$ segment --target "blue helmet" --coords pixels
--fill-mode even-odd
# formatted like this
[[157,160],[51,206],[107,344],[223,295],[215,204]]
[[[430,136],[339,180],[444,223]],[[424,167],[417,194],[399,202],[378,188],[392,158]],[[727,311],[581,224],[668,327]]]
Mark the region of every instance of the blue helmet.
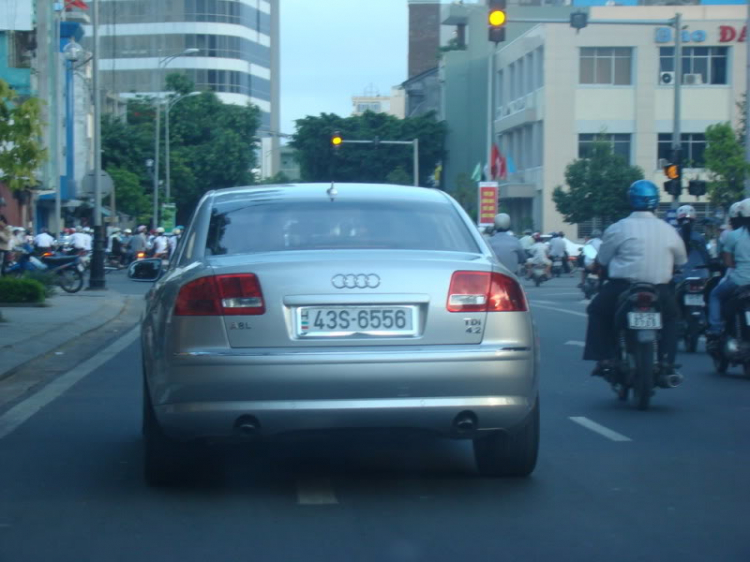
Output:
[[653,182],[646,180],[638,180],[631,185],[628,192],[628,196],[630,204],[633,210],[638,211],[650,211],[657,208],[659,201],[659,189]]

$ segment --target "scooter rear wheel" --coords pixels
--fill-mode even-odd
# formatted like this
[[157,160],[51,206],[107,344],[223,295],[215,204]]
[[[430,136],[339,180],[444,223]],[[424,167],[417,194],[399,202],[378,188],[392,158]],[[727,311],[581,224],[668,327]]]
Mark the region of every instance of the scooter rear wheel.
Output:
[[77,268],[67,268],[61,271],[58,275],[60,288],[69,293],[74,293],[79,291],[82,289],[84,281],[83,276]]

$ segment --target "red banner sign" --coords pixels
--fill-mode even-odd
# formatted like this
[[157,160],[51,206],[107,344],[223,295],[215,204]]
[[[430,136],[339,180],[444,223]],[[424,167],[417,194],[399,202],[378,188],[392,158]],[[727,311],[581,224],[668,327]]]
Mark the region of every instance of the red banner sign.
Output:
[[498,186],[496,182],[479,182],[479,193],[478,222],[480,226],[493,225],[495,216],[498,212]]

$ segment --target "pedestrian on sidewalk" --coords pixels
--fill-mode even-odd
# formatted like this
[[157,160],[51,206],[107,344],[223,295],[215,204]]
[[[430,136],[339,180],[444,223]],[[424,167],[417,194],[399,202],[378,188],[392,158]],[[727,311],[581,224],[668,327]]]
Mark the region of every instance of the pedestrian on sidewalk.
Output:
[[0,277],[4,274],[5,269],[6,257],[11,250],[12,239],[13,237],[11,228],[7,221],[6,217],[2,214],[1,209],[5,206],[5,202],[3,198],[0,198]]

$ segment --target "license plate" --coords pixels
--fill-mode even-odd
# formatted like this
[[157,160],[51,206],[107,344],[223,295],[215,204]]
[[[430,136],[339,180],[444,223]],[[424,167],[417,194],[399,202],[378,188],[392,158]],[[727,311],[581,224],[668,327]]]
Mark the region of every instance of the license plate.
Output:
[[684,304],[687,306],[706,306],[702,295],[698,294],[684,294]]
[[418,319],[418,308],[414,306],[347,306],[343,307],[329,306],[317,306],[313,307],[300,307],[296,309],[296,335],[301,338],[316,337],[340,337],[364,335],[378,337],[394,337],[413,336],[417,335]]
[[553,263],[554,266],[557,267],[561,267],[562,265],[562,261],[556,260]]
[[85,269],[83,265],[83,264],[78,263],[77,266],[76,266],[79,272],[83,273]]
[[628,317],[629,329],[662,329],[661,313],[651,312],[644,313],[640,312],[629,312]]

